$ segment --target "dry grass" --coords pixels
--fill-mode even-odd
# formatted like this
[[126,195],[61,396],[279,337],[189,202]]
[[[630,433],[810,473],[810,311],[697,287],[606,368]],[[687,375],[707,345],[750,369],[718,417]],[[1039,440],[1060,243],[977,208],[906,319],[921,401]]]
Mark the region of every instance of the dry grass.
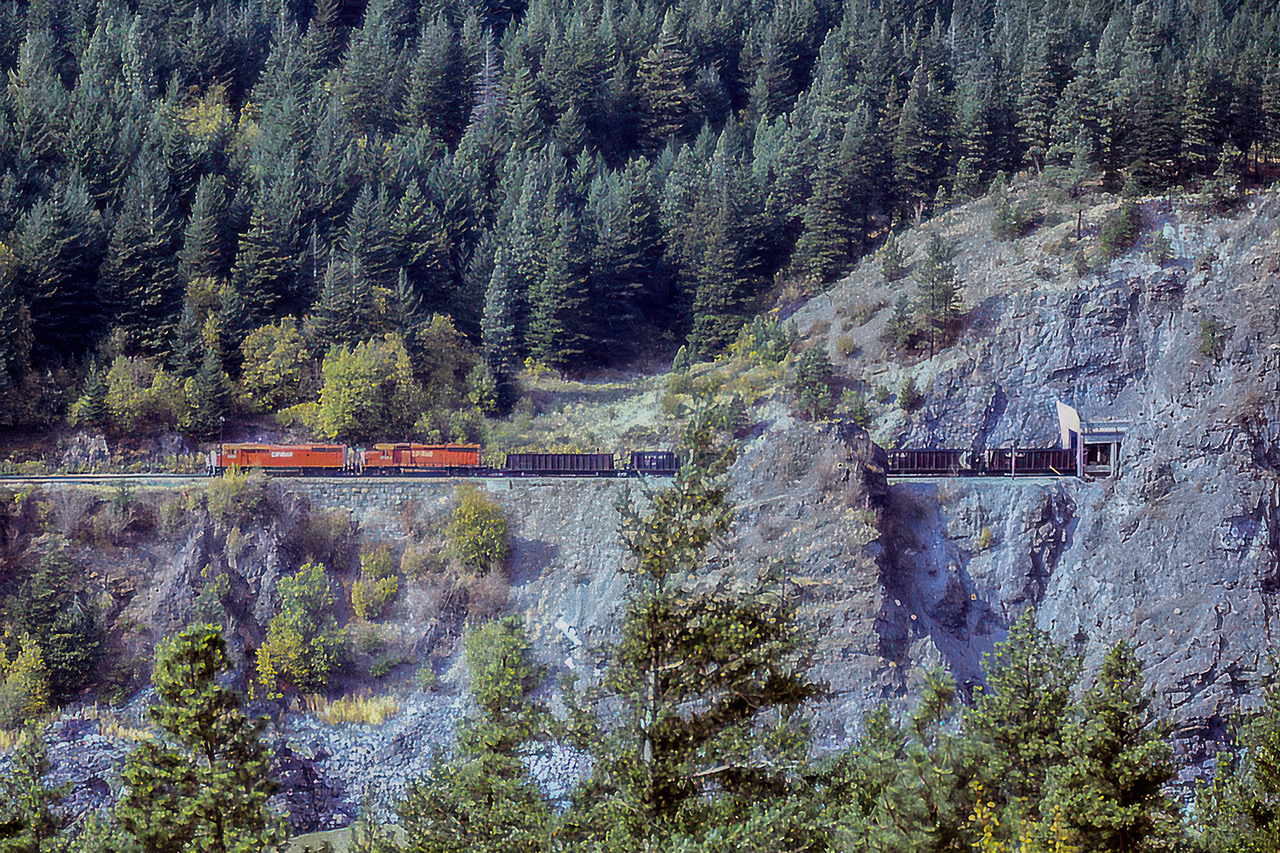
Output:
[[393,697],[365,695],[342,697],[332,700],[316,695],[306,697],[306,710],[329,724],[356,723],[380,726],[390,717],[399,712],[401,706]]

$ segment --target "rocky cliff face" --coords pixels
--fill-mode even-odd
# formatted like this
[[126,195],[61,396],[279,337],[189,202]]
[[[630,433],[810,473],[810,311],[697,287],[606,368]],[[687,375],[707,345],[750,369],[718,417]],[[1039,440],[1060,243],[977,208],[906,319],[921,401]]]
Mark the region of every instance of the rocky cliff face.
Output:
[[[1099,272],[1078,276],[1062,246],[1074,236],[1075,219],[1009,244],[991,241],[982,204],[940,219],[934,226],[952,246],[968,314],[957,341],[931,358],[891,352],[880,340],[892,294],[871,262],[795,316],[801,333],[862,358],[833,358],[855,385],[897,387],[910,376],[925,395],[924,405],[910,416],[890,406],[879,409],[873,433],[886,446],[986,448],[1057,445],[1056,400],[1073,404],[1088,418],[1132,419],[1117,476],[1092,482],[943,481],[892,485],[884,512],[885,593],[913,612],[905,620],[887,608],[885,657],[907,667],[919,662],[915,642],[926,636],[961,681],[974,677],[977,656],[1021,608],[1035,606],[1040,626],[1084,653],[1087,667],[1120,638],[1136,642],[1155,688],[1175,717],[1190,728],[1211,725],[1243,701],[1268,665],[1280,571],[1280,242],[1276,237],[1280,200],[1269,194],[1253,197],[1234,218],[1208,220],[1192,206],[1160,199],[1143,202],[1145,235],[1164,233],[1172,242],[1174,260],[1161,266],[1143,259],[1140,246]],[[1108,207],[1085,207],[1086,242]]]

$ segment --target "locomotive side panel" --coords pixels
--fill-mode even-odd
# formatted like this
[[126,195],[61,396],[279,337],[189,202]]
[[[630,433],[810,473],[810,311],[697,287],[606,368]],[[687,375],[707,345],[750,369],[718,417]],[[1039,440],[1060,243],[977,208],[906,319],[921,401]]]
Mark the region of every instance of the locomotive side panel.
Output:
[[222,467],[256,468],[282,470],[316,470],[341,471],[345,467],[346,445],[300,445],[224,444],[222,450]]
[[372,450],[364,451],[364,467],[379,472],[424,470],[433,471],[479,468],[481,464],[481,447],[477,445],[429,445],[406,443],[392,444],[376,444]]

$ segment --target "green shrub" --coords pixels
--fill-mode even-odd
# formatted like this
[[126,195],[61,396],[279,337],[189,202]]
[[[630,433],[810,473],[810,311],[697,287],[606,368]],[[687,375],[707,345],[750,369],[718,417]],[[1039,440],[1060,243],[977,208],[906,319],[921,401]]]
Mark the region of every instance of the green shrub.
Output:
[[735,393],[718,401],[709,414],[711,424],[717,429],[725,432],[734,433],[745,428],[749,423],[747,407],[741,395]]
[[386,675],[395,667],[410,661],[410,657],[403,650],[393,650],[376,656],[370,666],[369,675],[375,678],[380,678]]
[[1018,220],[1018,216],[1009,200],[1002,196],[996,201],[992,224],[992,233],[997,241],[1007,241],[1017,238],[1021,233],[1021,226]]
[[915,384],[913,377],[905,377],[899,387],[897,404],[899,408],[906,413],[914,412],[923,403],[923,396]]
[[401,559],[400,571],[406,578],[422,578],[440,570],[445,562],[442,553],[443,549],[438,541],[433,540],[429,542],[407,544]]
[[0,731],[18,728],[43,715],[49,709],[50,693],[48,674],[39,645],[30,635],[25,633],[17,637],[6,631],[4,636],[0,638]]
[[904,254],[896,239],[894,233],[890,232],[879,252],[881,272],[885,282],[892,282],[904,277],[907,271]]
[[183,409],[183,390],[180,378],[156,367],[149,359],[119,356],[114,359],[106,377],[107,390],[104,400],[109,420],[114,429],[121,433],[133,434],[143,427],[176,423],[178,414]]
[[834,369],[824,347],[819,345],[806,350],[797,363],[792,388],[796,395],[798,409],[812,419],[819,419],[830,414],[835,397],[832,383],[834,376]]
[[403,340],[395,334],[388,334],[385,339],[359,344],[353,349],[338,346],[325,357],[322,370],[324,380],[317,414],[322,434],[328,438],[358,441],[391,434],[404,434],[411,430],[422,410],[423,395],[415,377],[411,361]]
[[1220,358],[1229,336],[1229,330],[1219,321],[1215,318],[1207,318],[1201,322],[1197,350],[1202,355],[1216,359]]
[[28,634],[39,647],[48,678],[50,697],[57,703],[66,702],[81,689],[92,684],[99,675],[98,666],[106,636],[98,608],[86,589],[84,570],[69,559],[66,540],[56,536],[44,536],[37,540],[32,550],[36,565],[28,570],[6,606],[16,632]]
[[1172,240],[1163,233],[1157,233],[1152,235],[1145,250],[1145,254],[1149,261],[1162,266],[1173,259]]
[[255,411],[268,412],[293,406],[300,402],[306,383],[313,381],[315,366],[307,351],[303,337],[292,319],[286,318],[278,323],[262,326],[249,333],[241,344],[243,361],[241,386],[248,406]]
[[785,360],[799,339],[799,335],[794,323],[788,322],[781,323],[769,317],[759,316],[742,327],[737,337],[729,347],[730,355],[735,359],[758,365],[778,364]]
[[313,692],[324,686],[336,661],[341,641],[332,609],[335,600],[328,577],[321,564],[307,563],[292,577],[281,578],[278,585],[282,608],[271,621],[266,639],[257,652],[257,683],[272,695],[277,695],[288,684],[304,692]]
[[510,538],[507,521],[500,506],[489,496],[474,485],[466,484],[458,488],[451,522],[448,528],[448,539],[453,556],[465,567],[481,575],[502,568],[510,552]]
[[194,610],[199,622],[214,624],[223,624],[226,614],[224,600],[230,591],[230,581],[225,573],[217,571],[210,565],[206,565],[201,571],[202,585],[196,598]]
[[1116,211],[1109,215],[1104,222],[1099,235],[1100,246],[1105,261],[1111,261],[1123,254],[1133,246],[1140,232],[1142,219],[1141,210],[1137,204],[1128,200]]
[[244,472],[233,468],[225,471],[221,476],[211,479],[207,487],[207,505],[212,516],[221,523],[234,523],[251,515],[260,509],[265,502],[267,480],[261,472]]
[[322,511],[312,511],[300,535],[299,545],[304,555],[308,560],[321,562],[335,569],[344,570],[347,566],[354,532],[352,519],[348,510],[336,508]]
[[678,395],[682,394],[685,395],[692,394],[696,384],[695,377],[685,371],[671,374],[668,380],[667,387],[669,394]]
[[423,662],[415,674],[414,680],[420,690],[426,692],[434,689],[436,682],[436,676],[430,660]]
[[869,429],[873,421],[873,416],[866,395],[862,393],[855,393],[848,407],[848,414],[850,419],[861,428],[865,429]]
[[383,618],[387,608],[399,593],[399,579],[395,573],[395,564],[388,548],[384,546],[361,556],[361,577],[352,584],[351,593],[351,602],[354,612],[362,621],[376,621]]
[[886,324],[884,338],[898,349],[907,349],[917,332],[917,327],[911,313],[909,297],[905,294],[900,294],[895,303],[893,312]]

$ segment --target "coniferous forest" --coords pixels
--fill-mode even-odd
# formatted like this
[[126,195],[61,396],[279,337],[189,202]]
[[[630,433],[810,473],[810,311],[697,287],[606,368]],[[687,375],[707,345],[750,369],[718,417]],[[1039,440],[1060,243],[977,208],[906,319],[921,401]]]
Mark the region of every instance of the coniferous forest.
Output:
[[[0,3],[0,62],[9,74],[0,102],[0,368],[7,424],[104,423],[121,432],[162,414],[193,437],[208,438],[231,405],[271,412],[315,399],[321,376],[413,372],[428,399],[412,405],[501,411],[513,401],[513,375],[528,360],[557,369],[609,364],[686,345],[698,357],[715,353],[784,282],[812,292],[877,245],[889,228],[982,193],[999,172],[1054,173],[1114,190],[1250,180],[1264,174],[1280,139],[1280,12],[1267,0],[701,0],[697,2],[462,0],[183,0],[46,0]],[[349,438],[357,432],[321,417],[316,431]]]

